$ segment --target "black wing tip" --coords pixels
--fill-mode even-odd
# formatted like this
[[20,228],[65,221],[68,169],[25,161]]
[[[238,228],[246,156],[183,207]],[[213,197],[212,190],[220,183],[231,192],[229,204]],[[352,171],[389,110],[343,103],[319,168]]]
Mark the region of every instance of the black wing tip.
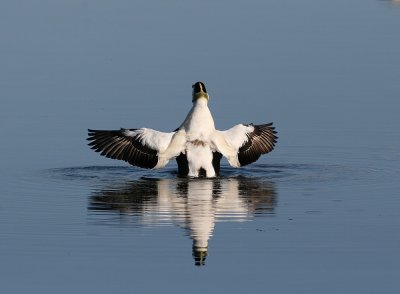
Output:
[[137,141],[135,136],[127,136],[124,131],[129,130],[137,130],[135,129],[130,129],[120,128],[120,130],[100,130],[88,129],[88,136],[85,140],[89,141],[87,145],[94,151],[107,158],[116,159],[125,161],[132,165],[150,169],[154,168],[158,162],[157,152],[149,147],[144,145],[139,141]]
[[252,163],[256,161],[263,155],[273,151],[277,142],[278,136],[276,136],[277,132],[274,127],[272,122],[264,124],[257,125],[251,124],[247,124],[246,126],[254,126],[254,131],[247,134],[249,141],[245,144],[239,149],[238,158],[241,167]]

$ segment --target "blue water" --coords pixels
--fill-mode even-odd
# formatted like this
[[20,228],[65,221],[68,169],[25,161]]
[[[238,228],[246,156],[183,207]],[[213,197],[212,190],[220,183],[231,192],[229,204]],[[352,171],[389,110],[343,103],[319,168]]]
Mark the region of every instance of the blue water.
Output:
[[[373,0],[303,1],[163,1],[5,1],[0,2],[0,293],[246,293],[261,292],[296,293],[399,293],[400,251],[399,219],[400,137],[399,133],[400,61],[400,6],[394,1]],[[218,129],[226,129],[238,123],[275,123],[279,139],[275,150],[252,165],[239,169],[230,168],[224,160],[220,177],[213,179],[178,179],[175,162],[158,171],[144,170],[101,157],[86,145],[87,128],[108,129],[147,127],[170,132],[180,125],[191,105],[191,85],[198,80],[204,81],[210,94],[210,106]]]

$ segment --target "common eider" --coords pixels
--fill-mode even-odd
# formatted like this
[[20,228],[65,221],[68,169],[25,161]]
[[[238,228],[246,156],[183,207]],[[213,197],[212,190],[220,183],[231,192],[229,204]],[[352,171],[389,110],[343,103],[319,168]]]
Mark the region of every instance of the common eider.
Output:
[[225,131],[216,130],[213,118],[208,106],[209,95],[203,82],[197,82],[192,86],[193,90],[192,99],[193,105],[182,124],[175,131],[167,133],[146,128],[111,130],[88,130],[88,144],[95,151],[106,157],[125,161],[135,166],[151,169],[163,168],[172,159],[176,159],[178,166],[178,176],[201,177],[199,176],[214,177],[220,173],[220,161],[223,155],[232,167],[240,167],[255,162],[260,156],[273,150],[277,139],[276,132],[272,123],[258,125],[248,124],[239,124]]

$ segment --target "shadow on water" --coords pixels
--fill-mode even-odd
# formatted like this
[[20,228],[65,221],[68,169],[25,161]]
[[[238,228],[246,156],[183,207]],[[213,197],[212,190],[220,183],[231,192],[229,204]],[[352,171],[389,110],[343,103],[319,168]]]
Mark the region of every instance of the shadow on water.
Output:
[[[121,225],[121,222],[129,225],[148,226],[159,226],[173,224],[185,228],[193,241],[192,252],[196,267],[204,265],[208,252],[208,243],[213,234],[216,222],[225,221],[245,221],[257,215],[273,214],[277,196],[273,182],[240,176],[228,178],[223,177],[212,179],[193,179],[169,178],[159,179],[143,177],[139,179],[123,183],[107,185],[100,190],[93,191],[89,197],[88,210],[95,219],[95,224]],[[118,215],[118,219],[112,216]]]

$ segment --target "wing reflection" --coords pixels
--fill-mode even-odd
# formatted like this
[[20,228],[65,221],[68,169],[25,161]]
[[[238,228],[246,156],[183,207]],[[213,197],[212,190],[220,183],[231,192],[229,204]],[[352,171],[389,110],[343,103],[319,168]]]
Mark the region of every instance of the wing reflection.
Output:
[[[110,186],[94,193],[90,196],[88,210],[95,215],[100,215],[104,220],[97,220],[103,223],[106,216],[106,223],[114,225],[120,225],[121,221],[143,226],[156,226],[174,223],[188,230],[189,234],[193,241],[192,251],[196,266],[204,265],[208,252],[208,242],[213,233],[216,221],[246,221],[259,214],[272,214],[276,203],[276,194],[273,183],[259,179],[258,180],[242,177],[235,178],[197,179],[142,179],[118,185]],[[115,215],[105,212],[116,212],[119,217],[116,224]]]

